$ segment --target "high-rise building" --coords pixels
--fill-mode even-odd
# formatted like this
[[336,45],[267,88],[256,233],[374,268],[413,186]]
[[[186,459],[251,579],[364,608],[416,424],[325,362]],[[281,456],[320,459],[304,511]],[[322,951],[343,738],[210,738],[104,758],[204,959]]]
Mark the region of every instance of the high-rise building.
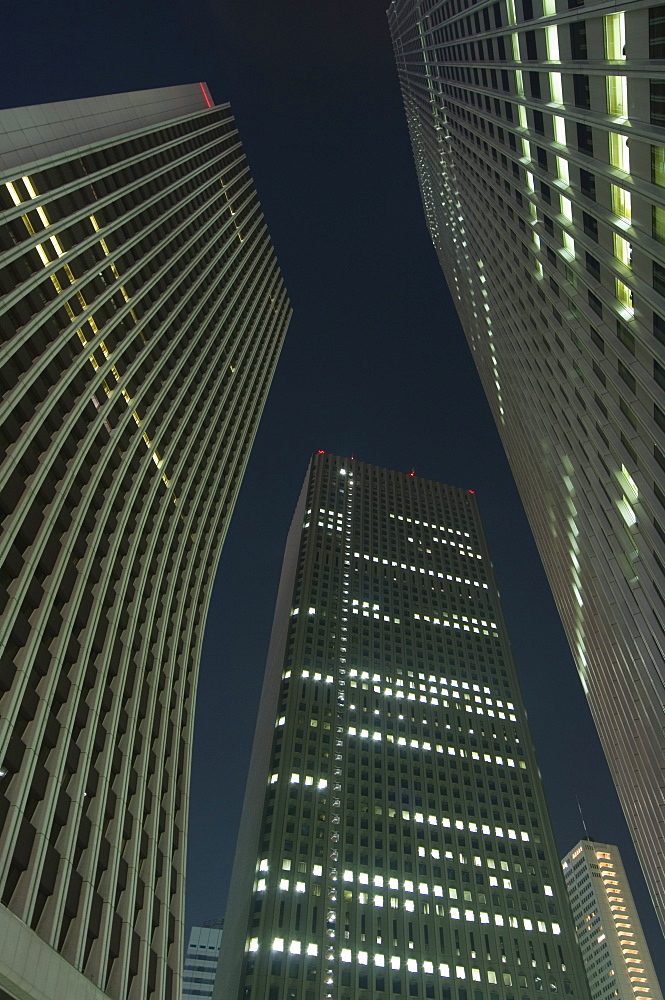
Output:
[[665,225],[665,7],[634,3],[614,8],[592,0],[432,0],[392,0],[388,14],[427,223],[507,453],[661,923],[665,930],[665,797],[663,793],[665,682]]
[[193,710],[203,629],[216,565],[289,319],[289,306],[229,105],[214,106],[205,84],[0,111],[0,321],[4,338],[1,356],[2,664],[0,675],[0,991],[3,997],[135,1000],[179,1000],[183,944],[183,885]]
[[344,1000],[407,996],[445,1000],[507,1000],[557,991],[562,996],[588,997],[558,859],[475,497],[471,492],[319,452],[311,462],[288,538],[229,899],[215,996],[224,1000]]
[[563,858],[563,871],[583,960],[593,1000],[663,1000],[639,918],[617,846],[584,840]]
[[202,998],[211,998],[217,971],[223,924],[222,920],[208,921],[203,926],[192,926],[183,968],[183,979],[182,1000],[202,1000]]

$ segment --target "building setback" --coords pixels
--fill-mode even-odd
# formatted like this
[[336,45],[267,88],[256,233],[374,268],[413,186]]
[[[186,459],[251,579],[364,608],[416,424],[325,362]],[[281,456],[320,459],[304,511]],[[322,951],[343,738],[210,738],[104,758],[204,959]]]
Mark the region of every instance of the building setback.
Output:
[[658,982],[618,848],[614,846],[583,839],[562,861],[563,872],[575,923],[575,928],[593,1000],[664,1000]]
[[202,635],[216,565],[291,312],[229,105],[214,106],[204,83],[0,112],[0,322],[5,338],[0,357],[3,617],[0,710],[0,993],[3,997],[135,1000],[180,1000],[183,945],[183,887],[193,712]]
[[508,456],[539,549],[659,918],[665,930],[664,660],[665,584],[665,247],[665,7],[633,2],[618,10],[593,0],[482,0],[392,0],[388,15],[427,223]]
[[541,991],[588,998],[559,864],[476,501],[472,493],[356,461],[318,453],[311,462],[288,538],[228,904],[216,1000],[335,1000],[411,996],[443,1000],[512,1000]]
[[182,1000],[199,1000],[212,997],[213,988],[218,965],[220,946],[222,936],[223,920],[208,922],[202,926],[193,926],[190,931],[190,935],[184,963]]

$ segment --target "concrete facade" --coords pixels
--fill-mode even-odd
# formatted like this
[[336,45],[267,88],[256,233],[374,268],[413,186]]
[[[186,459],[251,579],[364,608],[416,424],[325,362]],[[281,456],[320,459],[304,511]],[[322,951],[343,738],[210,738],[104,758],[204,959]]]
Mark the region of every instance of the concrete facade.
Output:
[[[102,994],[117,1000],[180,1000],[183,941],[183,901],[192,723],[202,636],[218,559],[290,316],[289,304],[229,105],[214,106],[204,84],[0,113],[0,150],[10,168],[0,170],[0,321],[5,337],[0,358],[2,615],[0,717],[0,913],[11,944],[2,947],[1,982],[9,997],[85,1000]],[[13,163],[16,155],[47,158]]]
[[663,994],[658,982],[619,851],[616,846],[583,839],[562,860],[563,872],[575,923],[575,928],[593,1000],[663,1000]]
[[228,904],[215,1000],[354,1000],[408,996],[449,1000],[505,1000],[547,992],[589,1000],[538,770],[474,494],[351,459],[319,453],[312,460],[288,538]]
[[427,223],[508,457],[540,553],[661,924],[665,930],[665,343],[665,34],[663,8],[634,0],[622,6],[588,0],[393,0],[388,15]]

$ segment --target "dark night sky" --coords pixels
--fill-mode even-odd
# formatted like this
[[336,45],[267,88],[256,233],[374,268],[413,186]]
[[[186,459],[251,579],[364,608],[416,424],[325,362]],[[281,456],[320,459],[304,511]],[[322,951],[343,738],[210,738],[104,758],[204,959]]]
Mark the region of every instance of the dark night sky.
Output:
[[388,0],[208,0],[190,5],[169,0],[70,1],[64,5],[39,0],[14,6],[3,52],[0,105],[6,107],[206,80],[215,100],[232,104],[295,313],[230,530],[213,597],[199,685],[191,801],[187,911],[187,926],[223,914],[285,536],[311,452],[319,448],[477,490],[561,854],[583,835],[575,796],[580,800],[592,837],[619,844],[661,980],[665,983],[665,949],[599,744],[503,452],[427,233],[422,212],[384,11]]

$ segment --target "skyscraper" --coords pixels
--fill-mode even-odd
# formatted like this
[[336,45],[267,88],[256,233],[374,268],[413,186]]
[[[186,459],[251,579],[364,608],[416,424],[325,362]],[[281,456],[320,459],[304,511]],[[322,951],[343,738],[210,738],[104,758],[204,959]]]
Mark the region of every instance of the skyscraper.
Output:
[[486,544],[473,493],[321,452],[312,459],[288,537],[229,898],[215,997],[221,1000],[358,1000],[362,997],[416,996],[441,1000],[511,1000],[540,991],[588,997],[554,843]]
[[629,3],[623,9],[581,0],[486,0],[472,5],[464,0],[393,0],[388,15],[427,223],[525,506],[661,924],[665,930],[665,798],[663,791],[665,683],[665,194],[665,87],[661,61],[665,54],[665,7]]
[[663,1000],[639,918],[617,847],[583,839],[563,860],[563,872],[575,923],[576,932],[592,996],[596,1000],[612,1000],[616,997],[626,1000]]
[[182,1000],[200,1000],[212,997],[213,988],[217,970],[222,933],[223,921],[210,921],[201,926],[191,927],[189,940],[184,962]]
[[2,580],[3,619],[0,718],[0,992],[5,996],[133,1000],[179,1000],[181,986],[183,891],[193,710],[202,636],[216,564],[291,313],[230,108],[214,105],[204,84],[0,112],[0,325],[6,338],[0,357],[2,381]]

